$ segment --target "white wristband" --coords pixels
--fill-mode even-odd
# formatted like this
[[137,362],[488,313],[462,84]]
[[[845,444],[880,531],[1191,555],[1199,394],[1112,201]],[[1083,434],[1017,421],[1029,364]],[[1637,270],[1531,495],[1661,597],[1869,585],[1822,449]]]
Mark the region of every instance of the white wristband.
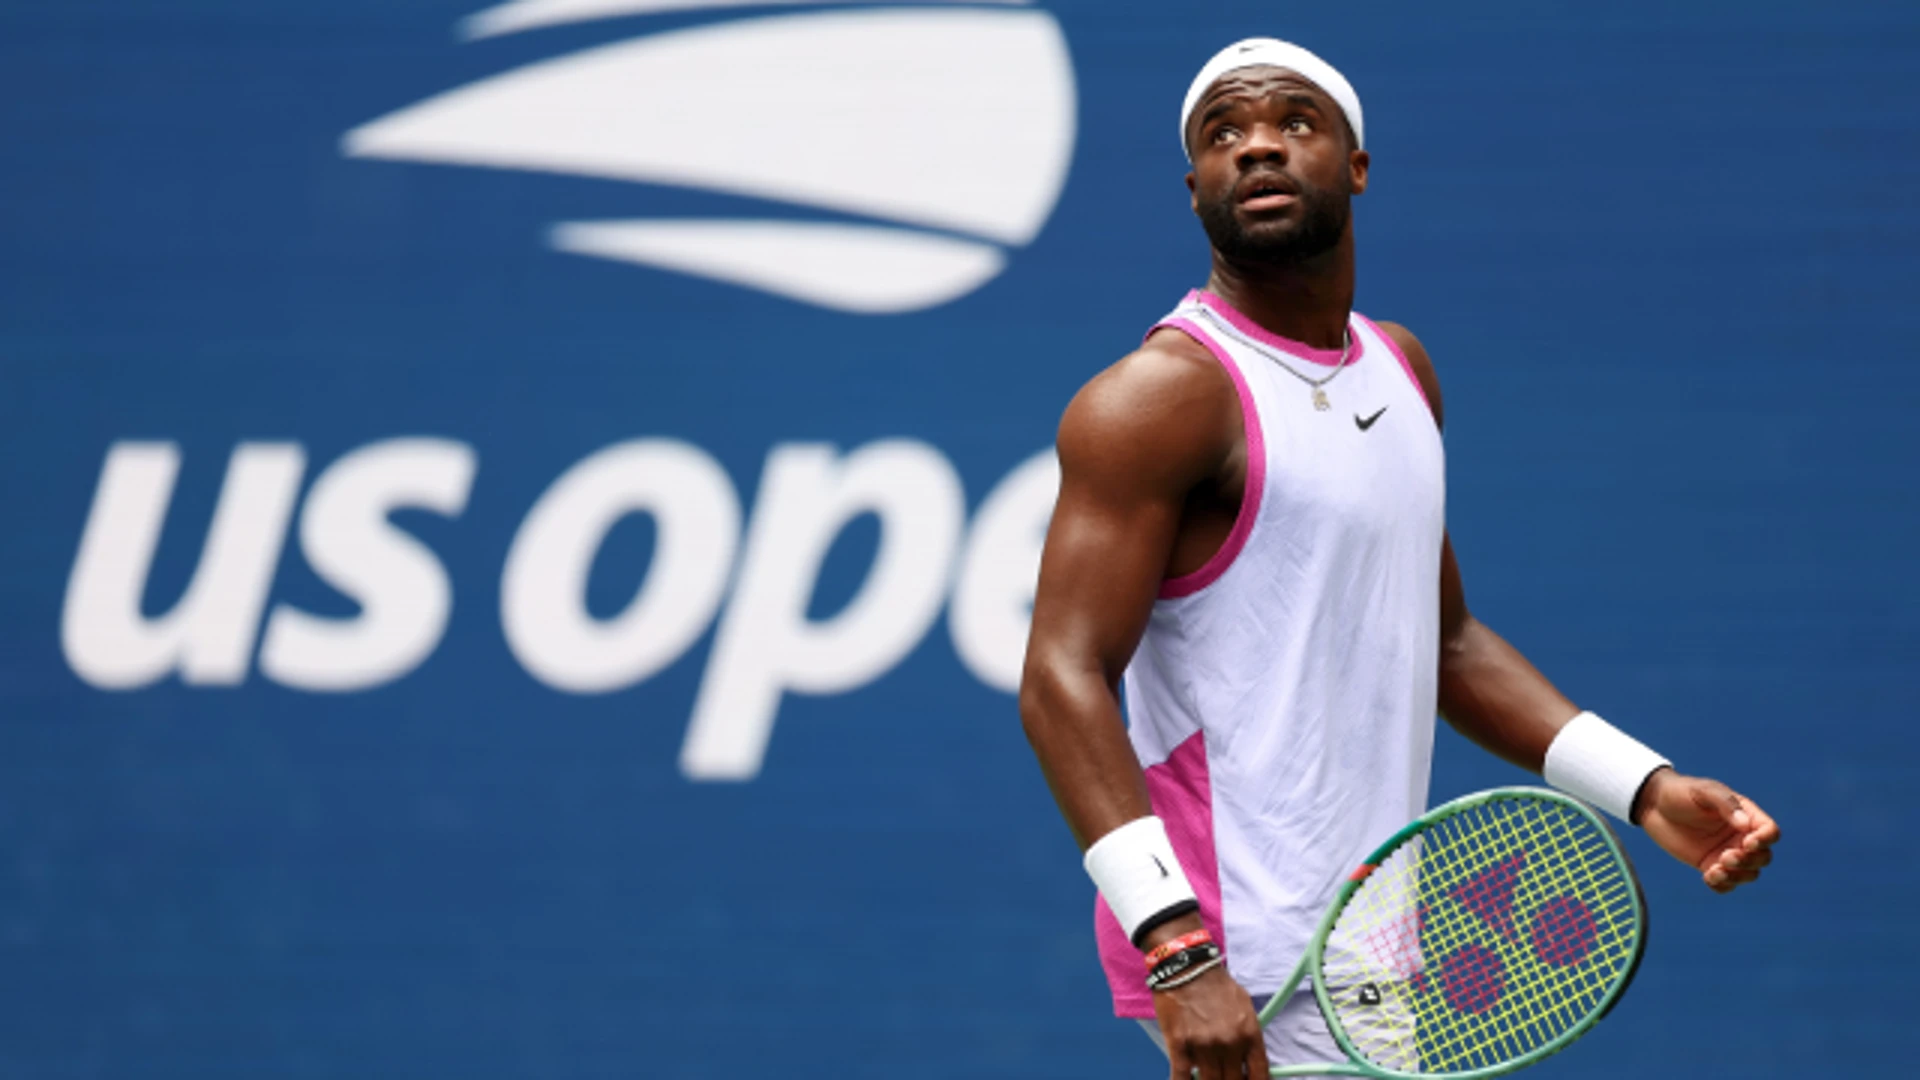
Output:
[[1542,775],[1551,786],[1594,805],[1624,821],[1631,821],[1632,803],[1649,774],[1671,762],[1591,712],[1582,712],[1562,728],[1546,752]]
[[1157,817],[1149,816],[1127,823],[1101,837],[1085,853],[1084,866],[1131,941],[1145,923],[1170,909],[1192,905],[1197,900],[1169,841],[1163,822]]

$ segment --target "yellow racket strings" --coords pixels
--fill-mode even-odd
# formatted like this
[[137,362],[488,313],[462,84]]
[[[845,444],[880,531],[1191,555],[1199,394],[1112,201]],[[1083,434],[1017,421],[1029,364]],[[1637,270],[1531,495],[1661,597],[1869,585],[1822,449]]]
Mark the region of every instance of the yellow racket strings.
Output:
[[1514,796],[1472,806],[1403,841],[1367,878],[1338,917],[1324,951],[1321,970],[1338,1021],[1362,1056],[1377,1065],[1406,1072],[1457,1073],[1497,1065],[1548,1046],[1604,1004],[1608,992],[1632,964],[1641,929],[1628,872],[1597,825],[1557,802]]

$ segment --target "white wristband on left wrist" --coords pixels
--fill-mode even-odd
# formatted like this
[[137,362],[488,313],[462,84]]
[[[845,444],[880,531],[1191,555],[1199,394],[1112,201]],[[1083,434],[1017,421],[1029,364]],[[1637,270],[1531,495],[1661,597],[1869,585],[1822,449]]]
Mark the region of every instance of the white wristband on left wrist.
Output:
[[1196,897],[1171,846],[1163,822],[1158,817],[1148,816],[1129,822],[1099,838],[1085,853],[1084,866],[1129,938],[1137,943],[1143,928],[1169,912],[1195,909]]

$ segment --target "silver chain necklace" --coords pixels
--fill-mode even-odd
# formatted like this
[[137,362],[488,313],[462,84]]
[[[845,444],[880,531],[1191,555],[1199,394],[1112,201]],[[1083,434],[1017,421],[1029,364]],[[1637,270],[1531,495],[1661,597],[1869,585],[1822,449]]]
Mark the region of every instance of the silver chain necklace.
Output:
[[1332,371],[1322,378],[1314,379],[1300,372],[1287,363],[1272,349],[1252,339],[1202,305],[1198,311],[1216,328],[1271,361],[1310,387],[1315,411],[1328,411],[1331,407],[1324,388],[1348,366],[1353,340],[1350,327],[1343,330],[1343,346],[1340,358]]

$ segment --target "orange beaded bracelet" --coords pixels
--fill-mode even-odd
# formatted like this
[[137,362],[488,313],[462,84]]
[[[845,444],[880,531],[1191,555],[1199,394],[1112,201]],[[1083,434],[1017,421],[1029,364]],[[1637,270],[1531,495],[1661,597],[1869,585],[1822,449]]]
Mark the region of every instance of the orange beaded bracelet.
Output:
[[1145,956],[1145,967],[1151,969],[1183,950],[1213,942],[1210,931],[1203,928],[1169,940],[1156,947]]

